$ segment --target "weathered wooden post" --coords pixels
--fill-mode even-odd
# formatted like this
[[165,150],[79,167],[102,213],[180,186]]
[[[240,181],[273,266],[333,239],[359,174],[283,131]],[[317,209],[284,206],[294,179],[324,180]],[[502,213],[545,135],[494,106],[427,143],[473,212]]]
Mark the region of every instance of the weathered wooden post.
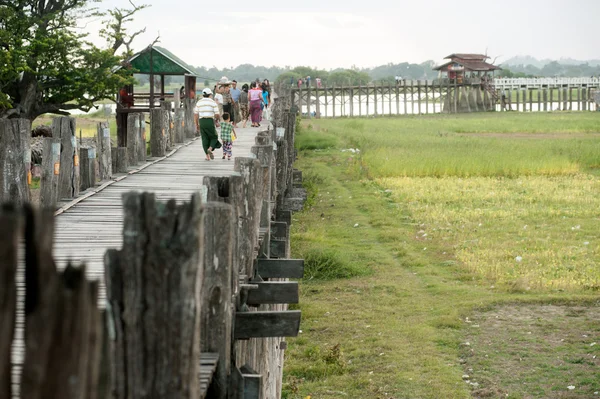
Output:
[[118,156],[117,147],[111,147],[111,156],[112,170],[113,174],[119,173],[117,171],[117,162]]
[[96,182],[96,172],[95,168],[96,154],[96,150],[93,148],[80,148],[80,165],[81,169],[80,190],[83,191],[90,187],[94,187]]
[[157,202],[153,193],[125,193],[123,201],[124,219],[122,250],[108,250],[105,257],[105,267],[110,324],[114,332],[111,344],[113,393],[112,397],[116,399],[157,398],[190,398],[199,397],[200,387],[200,322],[202,271],[201,262],[201,208],[199,194],[193,195],[190,202],[178,206],[174,200],[165,203]]
[[0,396],[6,398],[12,398],[12,368],[11,355],[15,326],[17,303],[16,277],[18,257],[18,249],[21,227],[21,222],[20,217],[12,207],[5,207],[0,208],[0,292],[3,292],[0,296],[0,338]]
[[192,99],[187,98],[184,100],[185,118],[185,127],[184,125],[185,138],[192,138],[197,135],[195,119],[194,118],[194,110],[196,101]]
[[542,95],[543,107],[543,111],[548,111],[548,89],[544,87]]
[[70,117],[60,117],[54,119],[52,124],[53,138],[56,142],[60,142],[61,146],[61,156],[59,180],[59,199],[76,197],[79,193],[80,180],[79,165],[79,152],[77,147],[77,143],[75,129],[75,119]]
[[150,141],[151,157],[163,157],[166,153],[168,121],[168,112],[162,109],[152,109],[150,114],[151,118],[151,134]]
[[88,282],[85,277],[85,267],[74,267],[70,265],[62,272],[57,272],[52,255],[53,232],[54,224],[52,210],[33,212],[26,207],[25,258],[26,267],[25,276],[26,295],[25,304],[25,358],[22,370],[20,396],[24,398],[40,399],[45,398],[94,398],[88,393],[98,391],[98,372],[93,373],[99,366],[98,336],[100,317],[96,302],[97,294],[97,283]]
[[111,149],[110,130],[107,122],[102,122],[97,124],[97,156],[99,168],[99,178],[101,181],[110,179],[112,175],[112,156]]
[[176,108],[174,118],[174,129],[175,131],[174,142],[178,144],[184,143],[185,139],[185,110],[182,108]]
[[587,91],[586,87],[581,89],[581,94],[582,106],[581,110],[586,111],[588,110]]
[[9,201],[21,204],[30,201],[31,159],[30,139],[31,135],[31,121],[24,119],[0,119],[0,201],[4,202]]
[[173,116],[171,112],[172,108],[172,103],[168,101],[161,101],[161,108],[167,112],[166,117],[166,149],[167,151],[172,149],[174,144],[174,127]]
[[128,164],[129,156],[127,147],[118,147],[116,150],[117,155],[116,160],[116,173],[127,173],[128,171]]
[[146,162],[147,158],[147,145],[146,126],[145,115],[140,113],[140,126],[138,144],[139,142],[138,151],[138,162],[142,164]]
[[258,231],[260,223],[260,211],[262,207],[262,199],[263,173],[261,165],[257,159],[253,158],[235,157],[234,170],[238,172],[242,178],[243,185],[242,190],[242,196],[244,203],[244,215],[239,216],[239,228],[243,233],[239,240],[239,246],[236,253],[239,258],[240,273],[248,277],[252,277],[253,263],[253,252],[258,242]]
[[138,164],[139,151],[138,146],[142,144],[139,143],[140,137],[139,131],[141,128],[140,118],[141,120],[141,114],[137,113],[132,113],[128,115],[127,124],[127,160],[129,165],[134,166]]
[[208,392],[208,398],[223,399],[227,398],[228,384],[228,377],[231,371],[231,351],[233,306],[232,299],[232,261],[234,237],[234,230],[233,209],[231,205],[217,202],[209,202],[203,206],[201,222],[202,263],[204,274],[200,291],[202,296],[201,326],[201,352],[219,353],[219,361]]
[[40,204],[44,207],[53,207],[58,202],[59,196],[59,179],[61,163],[60,162],[60,143],[55,142],[53,138],[48,137],[43,139],[43,147],[42,172],[40,182]]

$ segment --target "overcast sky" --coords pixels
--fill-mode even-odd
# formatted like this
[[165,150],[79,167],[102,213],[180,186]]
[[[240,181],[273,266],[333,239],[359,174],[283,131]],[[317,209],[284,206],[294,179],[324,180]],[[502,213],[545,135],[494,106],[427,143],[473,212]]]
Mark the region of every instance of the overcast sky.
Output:
[[[134,40],[134,51],[144,48],[160,33],[160,45],[168,49],[188,63],[197,66],[233,67],[241,64],[295,66],[303,65],[328,69],[338,67],[370,67],[387,63],[435,61],[440,63],[446,55],[459,52],[486,53],[499,63],[515,55],[530,55],[539,59],[548,58],[600,59],[600,0],[412,0],[305,0],[288,5],[286,0],[239,1],[175,0],[145,0],[153,6],[138,13],[134,22],[128,25],[132,31],[146,27],[146,33]],[[126,0],[104,0],[99,8],[127,7]],[[97,36],[98,23],[87,24],[92,37]]]

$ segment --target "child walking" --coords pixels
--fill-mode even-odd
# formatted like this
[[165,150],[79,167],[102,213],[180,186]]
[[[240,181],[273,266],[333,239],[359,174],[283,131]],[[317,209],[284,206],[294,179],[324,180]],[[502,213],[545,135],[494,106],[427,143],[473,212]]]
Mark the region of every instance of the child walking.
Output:
[[222,117],[223,121],[221,124],[221,137],[223,148],[223,155],[222,159],[225,159],[227,155],[227,160],[231,160],[232,154],[232,148],[233,142],[237,137],[234,130],[233,126],[230,122],[230,117],[229,113],[225,112]]

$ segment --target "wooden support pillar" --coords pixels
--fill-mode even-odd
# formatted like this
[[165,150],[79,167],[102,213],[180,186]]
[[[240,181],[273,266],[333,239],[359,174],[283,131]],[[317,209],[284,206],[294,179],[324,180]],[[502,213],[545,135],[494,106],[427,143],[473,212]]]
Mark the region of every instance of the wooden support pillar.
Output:
[[569,97],[569,111],[572,111],[573,109],[573,93],[572,89],[574,89],[570,86],[568,87]]
[[107,122],[102,122],[97,124],[97,156],[99,168],[99,178],[101,181],[110,179],[112,175],[112,156],[111,151],[110,130]]
[[75,119],[70,117],[59,117],[54,119],[52,124],[53,140],[61,144],[61,154],[58,195],[58,199],[69,199],[78,196],[79,192],[79,154],[77,146],[77,142],[75,132]]
[[264,175],[261,164],[257,159],[253,158],[235,157],[234,170],[240,174],[243,184],[241,198],[244,198],[244,215],[239,217],[240,227],[244,233],[240,238],[239,246],[236,254],[240,259],[240,273],[249,276],[253,276],[253,254],[258,242],[258,232],[260,224],[260,217],[262,206],[262,191]]
[[117,147],[116,152],[117,156],[115,166],[116,164],[116,173],[127,173],[129,165],[128,164],[128,152],[126,147]]
[[428,86],[428,82],[429,81],[425,80],[425,114],[428,114],[429,108],[429,99]]
[[336,100],[335,102],[336,94],[336,88],[334,87],[332,87],[332,115],[334,119],[336,116]]
[[200,288],[202,309],[201,314],[201,336],[200,343],[202,352],[219,353],[219,360],[207,397],[218,399],[227,399],[228,377],[231,371],[231,350],[232,328],[232,264],[234,233],[233,208],[227,204],[215,202],[209,202],[203,206],[201,225],[202,258],[203,272],[202,288]]
[[531,89],[529,89],[529,111],[532,112],[533,112],[533,90]]
[[377,89],[377,85],[378,84],[374,83],[373,88],[373,98],[374,112],[374,116],[376,116],[379,114],[378,109],[378,103],[377,94],[378,96]]
[[142,144],[139,143],[140,133],[139,135],[140,123],[140,114],[136,113],[131,113],[128,115],[127,128],[127,150],[128,164],[134,166],[138,164],[138,157],[139,153],[138,146]]
[[315,106],[316,118],[320,118],[321,114],[320,92],[321,91],[317,88],[315,88],[315,97],[316,101]]
[[52,208],[57,204],[59,191],[58,188],[60,169],[60,143],[56,142],[51,138],[43,138],[42,173],[40,183],[40,203],[43,207]]
[[417,93],[418,109],[418,113],[420,116],[421,112],[421,82],[419,79],[417,82]]
[[142,164],[146,162],[147,158],[147,134],[146,136],[147,125],[145,119],[145,114],[140,114],[140,120],[139,118],[140,128],[138,132],[139,134],[138,144],[139,142],[138,151],[138,162]]
[[564,86],[562,90],[563,94],[562,98],[563,102],[562,109],[564,111],[568,110],[568,89],[565,87]]
[[[361,85],[359,85],[358,90],[358,97],[359,113],[358,117],[362,116],[362,90],[363,90]],[[368,112],[367,113],[368,115]]]
[[18,247],[22,232],[21,217],[15,209],[5,208],[0,208],[0,250],[0,260],[2,258],[0,278],[0,313],[0,348],[0,396],[7,398],[13,397],[12,388],[12,367],[11,356],[15,327],[17,303],[17,291],[16,278],[18,259]]
[[0,202],[5,202],[10,201],[16,204],[22,204],[30,201],[31,161],[31,150],[30,146],[31,134],[31,121],[24,119],[0,119]]
[[580,86],[576,88],[576,98],[577,110],[580,111],[582,110],[581,103],[581,93],[582,89]]
[[184,100],[185,120],[184,131],[184,135],[186,139],[190,139],[196,136],[197,132],[194,113],[195,104],[196,104],[195,100],[187,98]]
[[351,87],[349,88],[350,106],[350,117],[354,117],[354,91],[353,87]]
[[166,151],[168,123],[168,112],[162,109],[153,109],[150,111],[151,127],[151,135],[150,139],[151,157],[162,157],[166,155]]
[[184,143],[185,139],[185,110],[182,108],[176,108],[174,118],[174,129],[175,133],[174,138],[174,143],[179,144]]
[[90,393],[98,391],[99,350],[100,316],[96,303],[98,286],[96,282],[88,282],[85,277],[85,266],[74,267],[70,264],[61,272],[57,271],[52,255],[52,250],[54,223],[52,209],[36,212],[26,208],[25,247],[25,301],[24,362],[21,375],[20,397],[36,399],[49,398],[94,398]]
[[328,97],[328,90],[326,86],[325,85],[323,90],[324,92],[325,116],[326,117],[328,117],[329,116],[328,111],[329,106]]
[[404,106],[404,115],[408,114],[407,113],[407,88],[406,81],[404,78],[403,83],[403,88]]
[[200,289],[203,279],[203,270],[201,260],[210,255],[202,252],[200,243],[204,241],[201,231],[201,207],[199,194],[194,194],[189,202],[178,206],[174,200],[164,203],[157,202],[154,194],[129,192],[123,196],[124,217],[122,250],[108,250],[105,257],[105,268],[107,288],[108,315],[114,334],[111,344],[113,399],[133,399],[146,397],[167,398],[190,398],[199,397],[200,387],[200,337],[203,333],[200,322],[201,298]]
[[398,115],[400,114],[399,93],[399,83],[396,79],[395,88],[396,106],[396,115]]
[[543,107],[543,111],[546,112],[548,111],[548,89],[544,87],[542,95]]
[[582,105],[581,110],[586,111],[588,110],[587,104],[588,106],[587,97],[587,88],[581,88],[581,98],[582,102],[581,103]]
[[95,164],[96,158],[96,152],[95,148],[80,148],[80,190],[83,191],[91,187],[94,187],[96,182]]
[[389,106],[388,111],[388,115],[391,116],[392,114],[392,90],[391,85],[388,84],[388,92],[387,90],[388,96],[388,102]]

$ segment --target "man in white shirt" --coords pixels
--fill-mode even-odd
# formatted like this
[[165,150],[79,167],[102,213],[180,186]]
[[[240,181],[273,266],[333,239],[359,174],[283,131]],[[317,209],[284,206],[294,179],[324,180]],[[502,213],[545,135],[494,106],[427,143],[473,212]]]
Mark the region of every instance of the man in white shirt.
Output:
[[221,148],[214,122],[219,120],[219,109],[217,103],[210,98],[212,92],[209,88],[205,88],[202,92],[203,98],[197,102],[194,110],[197,127],[199,126],[204,152],[205,152],[207,161],[214,159],[213,150]]

